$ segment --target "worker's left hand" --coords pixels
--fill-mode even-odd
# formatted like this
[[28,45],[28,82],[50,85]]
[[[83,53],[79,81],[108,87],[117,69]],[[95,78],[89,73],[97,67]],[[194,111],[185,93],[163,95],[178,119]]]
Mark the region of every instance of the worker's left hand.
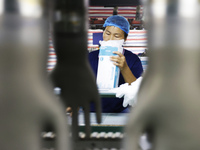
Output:
[[120,68],[120,72],[121,71],[126,67],[128,66],[126,60],[125,56],[120,52],[118,51],[114,51],[113,54],[117,54],[117,56],[112,56],[111,55],[110,60],[114,62],[112,63]]

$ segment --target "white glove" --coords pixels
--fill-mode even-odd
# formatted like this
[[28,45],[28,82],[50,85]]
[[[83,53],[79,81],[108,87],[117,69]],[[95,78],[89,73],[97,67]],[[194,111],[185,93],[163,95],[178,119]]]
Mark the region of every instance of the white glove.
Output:
[[140,77],[135,81],[130,84],[132,85],[128,85],[128,83],[123,84],[121,85],[117,88],[115,88],[116,96],[116,97],[120,98],[124,96],[123,107],[127,107],[127,105],[135,106],[134,105],[136,104],[137,100],[137,96],[141,82],[143,78],[144,77]]

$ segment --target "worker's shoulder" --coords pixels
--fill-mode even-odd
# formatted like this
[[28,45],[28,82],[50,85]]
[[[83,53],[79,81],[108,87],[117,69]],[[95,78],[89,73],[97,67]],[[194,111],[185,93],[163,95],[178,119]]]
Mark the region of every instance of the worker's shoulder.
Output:
[[94,50],[96,51],[89,52],[89,53],[88,57],[90,62],[94,62],[95,60],[95,63],[98,59],[99,54],[99,50]]
[[89,55],[98,55],[99,54],[99,50],[96,50],[89,52]]
[[139,58],[137,55],[132,52],[128,50],[124,49],[124,56],[126,57],[130,57]]

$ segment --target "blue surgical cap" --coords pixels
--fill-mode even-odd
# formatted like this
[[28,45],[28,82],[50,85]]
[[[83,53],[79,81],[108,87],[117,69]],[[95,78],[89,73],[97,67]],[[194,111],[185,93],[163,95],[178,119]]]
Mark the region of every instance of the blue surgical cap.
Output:
[[129,32],[130,27],[129,23],[126,18],[125,18],[122,16],[117,15],[113,15],[113,16],[108,17],[105,22],[103,26],[104,27],[110,26],[114,26],[119,28],[124,31],[124,32],[128,34]]

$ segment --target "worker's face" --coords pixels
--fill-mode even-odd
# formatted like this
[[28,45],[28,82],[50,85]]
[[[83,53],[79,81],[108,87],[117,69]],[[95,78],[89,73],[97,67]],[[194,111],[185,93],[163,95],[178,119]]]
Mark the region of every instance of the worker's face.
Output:
[[113,40],[119,40],[124,39],[125,41],[124,31],[117,27],[113,26],[107,26],[104,31],[103,34],[103,39],[104,41]]

